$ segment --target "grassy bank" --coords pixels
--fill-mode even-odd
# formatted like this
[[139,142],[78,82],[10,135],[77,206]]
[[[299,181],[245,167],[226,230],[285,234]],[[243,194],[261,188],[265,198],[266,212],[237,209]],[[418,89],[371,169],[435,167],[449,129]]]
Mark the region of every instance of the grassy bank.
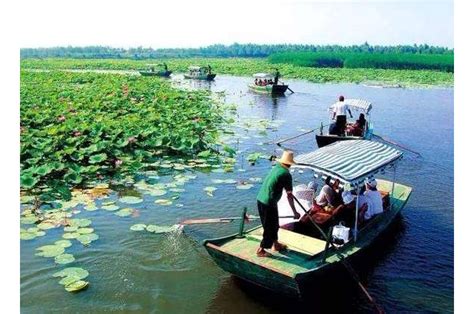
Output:
[[204,151],[207,158],[215,155],[214,150],[209,150],[217,141],[223,120],[222,109],[207,91],[189,91],[179,90],[170,86],[169,82],[154,78],[108,74],[56,72],[51,73],[21,72],[21,102],[20,106],[21,128],[21,188],[30,191],[37,189],[47,192],[53,197],[67,198],[70,194],[69,189],[89,182],[129,174],[133,174],[165,156],[188,159],[195,157]]
[[[368,82],[376,82],[384,84],[394,84],[404,86],[453,86],[454,80],[453,73],[429,70],[403,70],[381,69],[351,68],[315,68],[290,64],[273,64],[265,59],[239,58],[191,58],[187,59],[166,59],[169,68],[175,72],[185,72],[189,65],[211,65],[214,72],[220,74],[248,76],[258,72],[272,72],[277,65],[284,78],[302,79],[317,83],[336,82],[363,83]],[[134,70],[146,68],[146,64],[162,62],[164,60],[119,60],[93,59],[89,60],[69,59],[26,59],[21,61],[21,68],[26,69],[95,69],[118,70]]]

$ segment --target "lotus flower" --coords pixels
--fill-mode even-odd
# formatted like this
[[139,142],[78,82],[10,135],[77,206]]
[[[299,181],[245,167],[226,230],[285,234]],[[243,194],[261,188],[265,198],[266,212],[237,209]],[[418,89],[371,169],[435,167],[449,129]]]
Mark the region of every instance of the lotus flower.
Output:
[[59,122],[64,122],[66,119],[67,118],[63,115],[62,115],[58,117],[57,120]]
[[130,144],[137,142],[137,141],[136,137],[130,137],[129,136],[128,141]]
[[123,161],[119,159],[116,159],[114,162],[114,164],[116,168],[120,167],[123,163]]
[[76,130],[76,131],[73,132],[73,136],[76,137],[78,137],[82,135],[82,133],[81,132]]

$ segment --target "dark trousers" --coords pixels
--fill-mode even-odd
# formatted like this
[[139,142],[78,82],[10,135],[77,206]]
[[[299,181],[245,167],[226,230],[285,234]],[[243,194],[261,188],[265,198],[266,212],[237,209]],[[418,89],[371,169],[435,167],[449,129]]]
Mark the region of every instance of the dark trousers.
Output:
[[271,248],[273,244],[278,238],[279,223],[278,214],[278,210],[277,205],[268,205],[264,204],[257,200],[257,205],[262,225],[264,230],[263,234],[263,238],[260,245],[261,247],[266,249]]
[[339,135],[344,135],[346,127],[347,122],[347,118],[346,115],[340,115],[336,116],[336,126],[338,130]]

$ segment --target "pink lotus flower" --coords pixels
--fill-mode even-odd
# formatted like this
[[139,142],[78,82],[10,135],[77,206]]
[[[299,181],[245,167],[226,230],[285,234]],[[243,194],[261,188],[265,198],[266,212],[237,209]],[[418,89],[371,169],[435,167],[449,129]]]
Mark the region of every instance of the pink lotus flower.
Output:
[[83,134],[79,131],[74,131],[73,134],[74,137],[78,137],[82,135]]
[[63,115],[62,115],[58,117],[57,120],[59,122],[64,122],[66,119],[67,118]]
[[137,139],[134,137],[129,137],[128,140],[129,143],[133,143],[137,142]]
[[116,159],[114,162],[116,168],[121,166],[123,163],[123,161],[119,159]]

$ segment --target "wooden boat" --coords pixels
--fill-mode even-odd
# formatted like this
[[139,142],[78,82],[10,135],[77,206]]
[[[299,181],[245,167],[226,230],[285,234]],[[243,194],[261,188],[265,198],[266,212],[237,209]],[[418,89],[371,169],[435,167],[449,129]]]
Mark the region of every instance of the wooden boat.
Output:
[[142,76],[150,76],[169,77],[172,73],[172,71],[169,71],[166,65],[166,64],[161,65],[164,69],[159,71],[155,71],[155,66],[161,66],[157,64],[149,64],[146,66],[150,67],[146,70],[142,70],[138,71]]
[[248,84],[248,88],[257,93],[261,93],[270,94],[274,96],[279,96],[284,95],[284,93],[288,90],[289,86],[284,84],[280,84],[268,83],[265,85],[259,85],[254,82],[263,81],[268,81],[272,82],[273,80],[273,75],[265,73],[258,73],[253,75],[255,79],[255,81]]
[[[259,226],[242,233],[204,241],[204,246],[217,265],[226,271],[242,279],[257,285],[285,295],[300,297],[304,295],[305,288],[315,284],[320,276],[330,274],[332,269],[341,263],[342,257],[349,258],[358,255],[363,255],[364,250],[384,231],[401,211],[409,199],[412,189],[404,185],[381,179],[377,179],[378,189],[388,196],[390,204],[383,213],[377,215],[363,225],[359,226],[357,221],[358,211],[354,210],[355,222],[348,242],[339,247],[338,251],[323,240],[280,228],[279,233],[279,241],[287,245],[289,250],[281,253],[269,251],[273,256],[264,258],[255,256],[262,238],[263,228]],[[365,179],[395,165],[402,156],[401,152],[383,144],[371,141],[352,141],[338,142],[310,153],[295,157],[297,163],[296,168],[304,168],[312,170],[319,177],[331,175],[333,179],[339,179],[343,185],[359,190]]]
[[362,131],[362,135],[359,136],[351,135],[349,131],[353,122],[349,121],[344,135],[339,135],[329,134],[329,130],[324,132],[324,127],[322,123],[321,124],[320,133],[315,136],[318,147],[323,147],[338,141],[351,140],[364,140],[362,139],[370,140],[372,136],[373,132],[373,126],[370,121],[370,112],[372,108],[372,104],[366,100],[356,99],[346,99],[345,102],[349,107],[354,117],[356,117],[356,113],[360,112],[364,113],[367,122],[366,125]]
[[188,79],[204,80],[213,81],[217,74],[211,73],[210,67],[209,67],[190,66],[188,69],[188,73],[185,73],[184,76],[187,80]]

